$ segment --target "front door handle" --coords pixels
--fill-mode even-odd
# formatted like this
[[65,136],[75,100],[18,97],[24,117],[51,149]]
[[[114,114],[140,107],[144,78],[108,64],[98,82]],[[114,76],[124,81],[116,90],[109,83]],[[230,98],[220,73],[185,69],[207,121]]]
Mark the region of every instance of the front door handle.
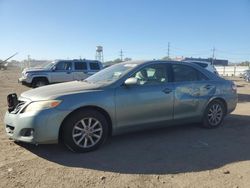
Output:
[[162,91],[167,94],[168,94],[172,92],[173,91],[169,88],[166,88]]

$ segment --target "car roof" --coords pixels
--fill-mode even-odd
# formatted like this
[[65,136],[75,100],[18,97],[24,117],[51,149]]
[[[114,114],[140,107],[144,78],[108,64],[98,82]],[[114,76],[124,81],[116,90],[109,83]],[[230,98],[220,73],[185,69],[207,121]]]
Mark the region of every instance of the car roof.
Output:
[[80,59],[76,59],[68,60],[60,59],[58,59],[53,62],[65,61],[72,62],[79,61],[83,62],[81,61],[86,62],[93,62],[102,63],[100,61],[96,60]]
[[201,67],[196,64],[192,62],[179,61],[169,60],[133,60],[131,61],[121,62],[121,64],[135,64],[140,65],[154,63],[166,63],[175,64],[190,65],[197,67]]
[[201,63],[211,65],[211,63],[207,61],[203,61],[191,60],[184,60],[184,62],[198,63]]
[[148,65],[152,63],[164,63],[175,64],[179,64],[183,65],[190,66],[197,69],[203,73],[211,78],[212,78],[217,80],[222,78],[220,77],[219,77],[215,74],[205,69],[199,65],[192,62],[179,61],[165,60],[131,60],[133,61],[128,61],[120,63],[121,64],[135,64],[139,65],[137,67],[139,66]]

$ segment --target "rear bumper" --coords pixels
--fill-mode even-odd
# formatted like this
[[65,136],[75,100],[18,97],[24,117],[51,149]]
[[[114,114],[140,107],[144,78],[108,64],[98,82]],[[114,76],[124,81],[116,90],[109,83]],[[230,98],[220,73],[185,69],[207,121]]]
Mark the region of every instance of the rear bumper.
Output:
[[235,95],[233,95],[227,99],[227,112],[228,114],[234,111],[236,107],[238,102],[238,97],[236,93]]

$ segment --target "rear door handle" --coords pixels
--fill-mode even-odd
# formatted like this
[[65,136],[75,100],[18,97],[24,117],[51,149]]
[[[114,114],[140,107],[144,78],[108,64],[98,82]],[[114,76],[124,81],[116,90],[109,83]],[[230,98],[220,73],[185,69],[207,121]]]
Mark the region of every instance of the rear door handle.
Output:
[[168,94],[172,92],[172,90],[168,88],[166,88],[162,91],[167,94]]

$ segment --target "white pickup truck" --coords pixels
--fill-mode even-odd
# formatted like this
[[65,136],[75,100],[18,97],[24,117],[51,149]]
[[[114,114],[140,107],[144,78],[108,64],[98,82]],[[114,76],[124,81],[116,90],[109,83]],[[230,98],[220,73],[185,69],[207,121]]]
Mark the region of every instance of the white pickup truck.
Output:
[[97,72],[103,68],[102,63],[98,61],[94,60],[87,60],[83,59],[85,60],[56,60],[42,68],[33,68],[25,69],[23,70],[21,78],[18,79],[19,82],[25,85],[33,87],[38,87],[49,84],[53,83],[57,83],[70,81],[77,80],[83,80]]

